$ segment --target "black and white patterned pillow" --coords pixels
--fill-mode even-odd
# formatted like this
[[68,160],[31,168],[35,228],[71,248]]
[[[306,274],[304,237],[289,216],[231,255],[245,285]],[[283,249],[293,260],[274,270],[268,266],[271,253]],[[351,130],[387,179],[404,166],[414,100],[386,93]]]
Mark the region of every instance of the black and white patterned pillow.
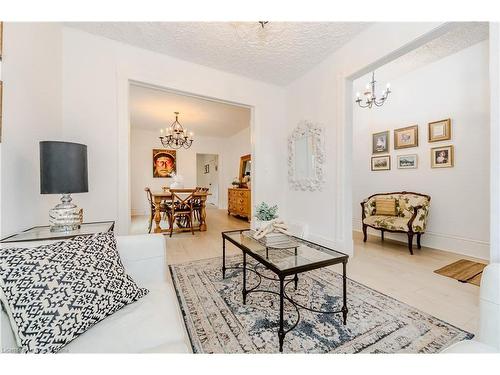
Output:
[[23,352],[40,353],[55,353],[97,323],[127,305],[145,296],[149,290],[139,287],[126,273],[116,249],[116,241],[112,232],[85,236],[79,236],[67,241],[31,248],[14,248],[0,249],[0,297],[7,310],[18,344]]

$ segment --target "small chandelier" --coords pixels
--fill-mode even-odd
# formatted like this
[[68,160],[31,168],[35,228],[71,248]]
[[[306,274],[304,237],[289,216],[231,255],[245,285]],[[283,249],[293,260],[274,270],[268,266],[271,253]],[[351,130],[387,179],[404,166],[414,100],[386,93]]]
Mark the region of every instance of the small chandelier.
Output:
[[187,149],[191,147],[193,140],[194,133],[183,129],[182,125],[179,123],[178,118],[179,112],[175,112],[175,120],[170,126],[165,129],[160,129],[160,135],[159,139],[164,147],[176,149],[183,148]]
[[386,89],[381,92],[381,97],[377,99],[375,87],[376,83],[374,76],[374,71],[372,74],[372,80],[366,86],[366,90],[364,93],[364,101],[361,97],[359,91],[356,95],[356,99],[355,102],[362,108],[372,108],[373,105],[379,107],[383,105],[392,91],[390,89],[390,83],[387,83]]

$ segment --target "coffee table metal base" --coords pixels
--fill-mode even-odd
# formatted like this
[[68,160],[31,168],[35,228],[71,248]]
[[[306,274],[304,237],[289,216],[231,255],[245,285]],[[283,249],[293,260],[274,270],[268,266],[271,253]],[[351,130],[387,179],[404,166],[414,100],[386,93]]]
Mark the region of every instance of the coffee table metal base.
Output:
[[[286,288],[290,283],[294,282],[294,290],[298,289],[298,273],[291,277],[282,277],[272,278],[262,274],[256,269],[260,266],[265,268],[262,264],[258,263],[252,268],[248,267],[246,252],[243,251],[243,263],[242,267],[232,266],[227,267],[224,258],[223,273],[223,277],[225,280],[225,271],[228,269],[241,269],[243,276],[242,297],[244,306],[246,303],[248,294],[253,293],[269,293],[279,296],[280,306],[280,314],[278,334],[279,342],[279,351],[283,353],[283,345],[285,336],[297,326],[301,318],[300,309],[302,309],[320,314],[342,314],[342,319],[344,326],[347,322],[347,317],[348,311],[346,293],[346,262],[343,262],[343,304],[342,309],[330,311],[314,309],[300,304],[287,294]],[[286,300],[291,303],[295,309],[297,314],[297,319],[291,327],[285,330],[284,321],[284,301]],[[263,278],[279,282],[279,292],[259,288]],[[247,289],[247,270],[258,276],[259,281],[254,287]]]

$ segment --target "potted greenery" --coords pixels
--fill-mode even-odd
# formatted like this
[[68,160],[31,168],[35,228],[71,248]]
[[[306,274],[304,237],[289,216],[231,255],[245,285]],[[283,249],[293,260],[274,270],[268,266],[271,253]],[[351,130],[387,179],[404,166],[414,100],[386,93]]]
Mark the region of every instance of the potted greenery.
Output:
[[278,218],[278,205],[270,206],[266,202],[262,202],[255,207],[255,229],[258,230],[263,227],[269,224],[273,220]]

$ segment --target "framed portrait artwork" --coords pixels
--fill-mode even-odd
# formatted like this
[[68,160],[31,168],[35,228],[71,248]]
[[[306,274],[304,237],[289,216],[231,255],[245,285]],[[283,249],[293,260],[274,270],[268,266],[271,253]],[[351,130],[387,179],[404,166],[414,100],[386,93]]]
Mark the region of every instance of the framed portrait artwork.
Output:
[[397,168],[400,169],[416,169],[418,166],[418,158],[417,154],[410,154],[408,155],[401,155],[397,156]]
[[377,171],[390,170],[391,168],[390,158],[389,154],[384,156],[380,156],[372,157],[371,160],[371,170],[373,171]]
[[447,119],[441,120],[429,123],[428,126],[428,142],[436,142],[446,140],[451,140],[451,119]]
[[394,131],[394,149],[400,149],[414,147],[418,147],[418,125],[417,125],[396,129]]
[[454,148],[452,144],[447,146],[437,147],[431,149],[431,168],[448,168],[453,167],[454,163]]
[[172,177],[176,172],[176,150],[157,149],[153,149],[153,178],[165,178]]
[[385,153],[389,152],[389,139],[390,135],[389,131],[386,131],[382,132],[376,133],[372,135],[372,153],[374,154],[381,153]]

